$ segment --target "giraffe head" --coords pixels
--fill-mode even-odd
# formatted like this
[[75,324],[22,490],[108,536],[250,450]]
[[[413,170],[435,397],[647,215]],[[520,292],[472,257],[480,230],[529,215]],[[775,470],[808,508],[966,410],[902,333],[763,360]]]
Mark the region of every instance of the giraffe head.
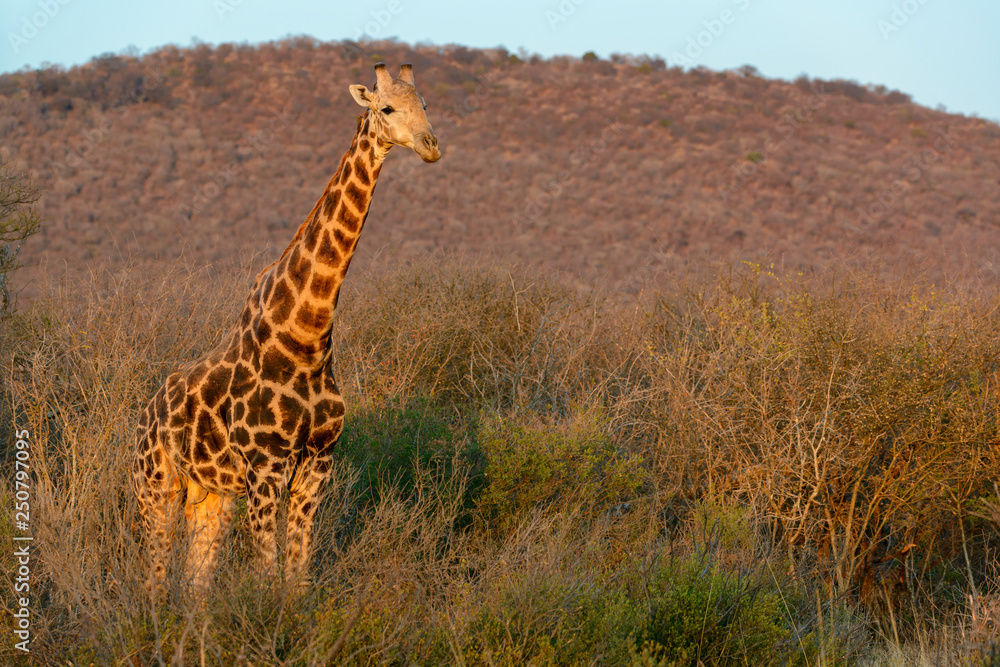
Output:
[[394,80],[386,70],[385,63],[379,63],[374,66],[377,80],[374,89],[370,91],[363,85],[350,85],[351,94],[359,105],[368,109],[377,137],[387,144],[404,146],[411,149],[426,162],[436,162],[440,157],[437,138],[426,116],[424,100],[415,89],[411,64],[402,64],[399,76]]

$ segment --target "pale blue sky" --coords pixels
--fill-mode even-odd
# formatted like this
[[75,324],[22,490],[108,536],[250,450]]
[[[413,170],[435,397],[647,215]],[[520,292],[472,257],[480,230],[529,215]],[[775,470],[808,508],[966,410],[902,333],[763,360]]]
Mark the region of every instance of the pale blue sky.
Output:
[[752,64],[768,77],[793,78],[802,73],[821,78],[846,78],[909,92],[919,104],[1000,120],[1000,2],[994,0],[705,0],[700,2],[620,0],[508,0],[504,2],[462,3],[439,0],[357,0],[345,2],[238,0],[132,0],[3,0],[0,10],[0,72],[49,62],[69,66],[82,63],[99,54],[121,51],[132,44],[143,52],[165,44],[190,45],[193,36],[210,43],[266,41],[304,33],[322,40],[351,39],[368,33],[378,37],[392,36],[409,43],[460,44],[476,47],[505,46],[514,52],[521,47],[544,56],[559,54],[580,55],[590,49],[605,57],[613,52],[658,55],[672,64],[690,48],[690,63],[719,70]]

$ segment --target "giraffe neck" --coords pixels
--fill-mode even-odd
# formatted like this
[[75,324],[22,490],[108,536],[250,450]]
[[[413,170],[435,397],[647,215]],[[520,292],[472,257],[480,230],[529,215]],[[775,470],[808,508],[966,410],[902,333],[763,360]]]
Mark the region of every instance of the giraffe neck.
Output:
[[[381,167],[391,145],[377,138],[368,111],[358,119],[358,129],[350,148],[342,159],[338,170],[279,260],[261,275],[260,286],[261,321],[268,323],[263,333],[276,336],[290,352],[323,358],[328,347],[333,315],[340,291],[364,224]],[[256,325],[260,337],[261,327]]]

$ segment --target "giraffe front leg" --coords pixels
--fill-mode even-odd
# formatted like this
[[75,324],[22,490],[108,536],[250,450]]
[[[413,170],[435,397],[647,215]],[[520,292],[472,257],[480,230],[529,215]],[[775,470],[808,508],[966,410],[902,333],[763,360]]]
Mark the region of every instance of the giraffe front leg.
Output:
[[274,573],[276,568],[277,554],[275,538],[278,500],[280,485],[280,478],[260,474],[251,469],[246,474],[247,507],[252,536],[258,560],[257,565],[263,573]]
[[306,584],[312,549],[312,532],[315,513],[323,497],[332,468],[332,458],[327,455],[314,457],[302,461],[290,488],[290,498],[286,537],[286,551],[285,574],[286,582],[293,584]]
[[190,543],[186,565],[187,580],[196,594],[202,595],[208,590],[221,544],[228,532],[235,504],[232,498],[208,492],[197,484],[189,480],[187,486],[187,500],[185,504],[185,513],[190,539]]

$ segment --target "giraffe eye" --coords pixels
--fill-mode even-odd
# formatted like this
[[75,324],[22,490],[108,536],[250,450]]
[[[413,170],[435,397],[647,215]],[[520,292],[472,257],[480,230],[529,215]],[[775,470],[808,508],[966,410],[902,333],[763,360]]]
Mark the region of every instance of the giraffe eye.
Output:
[[388,115],[394,112],[394,108],[387,106],[382,109],[382,113],[386,115]]

